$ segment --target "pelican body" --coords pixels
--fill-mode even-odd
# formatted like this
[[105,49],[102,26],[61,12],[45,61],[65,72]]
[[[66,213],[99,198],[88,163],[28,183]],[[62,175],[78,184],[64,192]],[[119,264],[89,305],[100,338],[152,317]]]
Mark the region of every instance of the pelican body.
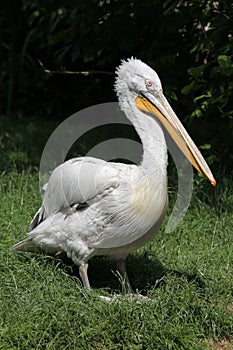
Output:
[[201,173],[215,186],[216,183],[208,166],[172,109],[163,94],[160,80],[155,71],[138,59],[131,58],[122,62],[116,71],[117,77],[115,87],[121,109],[134,126],[141,140],[143,147],[143,156],[139,165],[132,165],[109,162],[92,157],[82,157],[71,159],[60,165],[53,171],[45,188],[42,205],[34,217],[30,225],[30,231],[25,239],[14,246],[13,250],[19,252],[35,252],[49,254],[57,254],[64,253],[78,265],[81,279],[86,289],[91,290],[87,272],[88,261],[91,257],[99,255],[109,256],[115,260],[125,286],[125,291],[132,292],[125,266],[125,260],[131,252],[143,246],[151,240],[160,227],[165,215],[167,206],[167,148],[161,124],[166,128],[181,150],[197,170]]

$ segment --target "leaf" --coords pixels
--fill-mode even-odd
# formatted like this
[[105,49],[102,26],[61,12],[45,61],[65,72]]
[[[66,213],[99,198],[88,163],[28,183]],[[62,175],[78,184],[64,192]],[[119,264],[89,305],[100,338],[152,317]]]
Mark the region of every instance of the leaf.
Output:
[[193,80],[190,84],[184,86],[181,91],[183,95],[188,95],[192,93],[198,89],[199,88],[199,84],[195,82],[197,81]]
[[207,150],[211,149],[211,145],[209,144],[204,144],[198,147],[203,150]]
[[202,111],[198,108],[194,110],[191,114],[191,118],[196,118],[194,117],[201,118],[202,116]]
[[233,68],[233,64],[230,57],[225,55],[219,55],[217,59],[218,61],[219,66],[224,69],[231,68]]
[[193,67],[188,69],[188,73],[195,78],[196,78],[196,79],[201,77],[201,78],[203,77],[203,73],[207,66],[207,64],[205,64],[195,67]]
[[177,101],[178,99],[176,93],[173,91],[168,91],[166,94],[167,98],[171,100]]

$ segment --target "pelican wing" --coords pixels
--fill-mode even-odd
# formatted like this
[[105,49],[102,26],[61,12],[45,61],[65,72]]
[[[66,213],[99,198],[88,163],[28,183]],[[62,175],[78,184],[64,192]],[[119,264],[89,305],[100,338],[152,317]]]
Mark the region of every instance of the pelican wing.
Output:
[[67,161],[55,169],[51,175],[48,183],[43,187],[45,188],[42,206],[35,215],[30,225],[30,231],[37,226],[48,217],[62,209],[69,208],[74,206],[78,209],[87,206],[96,201],[111,189],[117,187],[119,170],[115,167],[111,166],[111,163],[92,157],[79,157]]

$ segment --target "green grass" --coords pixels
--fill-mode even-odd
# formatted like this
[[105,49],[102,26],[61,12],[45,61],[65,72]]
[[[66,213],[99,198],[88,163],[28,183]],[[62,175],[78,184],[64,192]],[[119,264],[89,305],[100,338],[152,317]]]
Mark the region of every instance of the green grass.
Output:
[[[0,176],[0,199],[1,203],[0,218],[0,268],[1,272],[0,291],[0,349],[23,349],[69,350],[90,349],[162,349],[232,349],[233,345],[233,252],[232,223],[233,201],[232,179],[220,178],[216,190],[207,184],[196,186],[191,205],[184,220],[176,230],[169,234],[165,233],[165,224],[154,239],[147,245],[130,256],[128,260],[128,272],[134,288],[148,297],[145,301],[129,300],[123,296],[110,303],[99,300],[99,295],[112,295],[121,292],[120,283],[114,274],[115,266],[107,258],[95,258],[90,261],[90,278],[94,291],[90,294],[82,288],[76,268],[68,259],[65,263],[58,259],[44,256],[16,255],[11,252],[11,246],[24,237],[31,218],[40,204],[37,169],[35,167],[24,170],[16,165],[6,169]],[[26,153],[27,141],[21,141]]]

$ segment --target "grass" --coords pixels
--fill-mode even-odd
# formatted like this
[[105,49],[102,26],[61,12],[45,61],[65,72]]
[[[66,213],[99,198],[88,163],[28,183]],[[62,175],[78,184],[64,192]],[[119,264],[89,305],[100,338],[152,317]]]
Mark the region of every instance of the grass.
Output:
[[[128,260],[128,272],[134,288],[148,297],[144,302],[130,301],[123,296],[110,303],[100,300],[99,295],[110,295],[121,292],[120,282],[114,274],[115,266],[106,258],[95,258],[90,261],[90,278],[94,291],[90,294],[82,288],[76,268],[69,260],[65,262],[47,256],[15,255],[11,252],[11,246],[23,237],[27,231],[30,220],[40,204],[37,169],[34,164],[31,168],[27,149],[29,140],[24,136],[15,151],[26,154],[27,161],[7,167],[0,175],[0,199],[1,203],[0,220],[0,268],[1,272],[0,291],[0,349],[8,350],[19,349],[25,350],[38,349],[54,350],[107,349],[178,349],[233,349],[233,274],[232,223],[233,201],[232,179],[224,177],[219,179],[217,188],[213,189],[207,184],[196,185],[191,205],[184,220],[176,230],[169,234],[165,233],[165,224],[150,244],[130,256]],[[11,152],[14,145],[14,141],[8,141],[12,143],[2,151],[2,155]],[[18,130],[16,125],[17,133],[26,134],[21,125]]]

